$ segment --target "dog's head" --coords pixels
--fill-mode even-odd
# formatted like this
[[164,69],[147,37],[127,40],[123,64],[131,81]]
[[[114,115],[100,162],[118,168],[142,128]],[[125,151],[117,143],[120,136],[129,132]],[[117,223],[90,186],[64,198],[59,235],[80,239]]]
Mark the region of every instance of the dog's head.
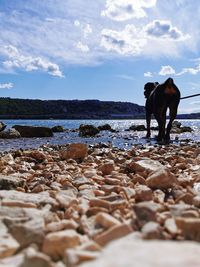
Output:
[[174,82],[172,78],[168,78],[164,83],[165,89],[165,94],[169,95],[173,95],[176,94],[176,88],[174,84]]
[[144,94],[145,98],[148,98],[153,90],[154,90],[159,83],[158,82],[152,83],[154,82],[149,82],[145,84],[144,89]]

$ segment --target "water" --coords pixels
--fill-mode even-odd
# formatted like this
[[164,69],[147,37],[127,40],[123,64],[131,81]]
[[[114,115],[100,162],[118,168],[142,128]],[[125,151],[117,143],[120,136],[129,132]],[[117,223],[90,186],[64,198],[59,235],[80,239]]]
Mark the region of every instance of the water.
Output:
[[[17,124],[20,125],[39,126],[43,126],[52,127],[58,125],[60,125],[69,130],[63,133],[55,133],[54,137],[48,138],[24,138],[7,140],[5,139],[0,139],[0,151],[6,151],[18,149],[23,148],[36,148],[42,145],[47,144],[63,144],[77,142],[92,144],[97,143],[112,143],[112,145],[121,148],[130,148],[131,145],[136,144],[144,144],[148,142],[145,138],[145,132],[124,131],[132,125],[145,124],[145,120],[4,120],[3,122],[7,125],[7,129]],[[72,132],[71,130],[79,128],[80,124],[91,124],[97,126],[103,125],[107,123],[114,129],[120,132],[112,133],[105,131],[101,132],[97,137],[93,138],[82,138],[78,136],[78,132]],[[175,134],[171,134],[172,141],[179,140],[190,139],[194,141],[200,141],[200,120],[180,120],[183,126],[188,126],[193,129],[193,133],[184,133],[179,135]],[[152,126],[157,126],[156,120],[152,120]],[[158,132],[152,131],[152,137]],[[149,142],[155,143],[154,138]]]

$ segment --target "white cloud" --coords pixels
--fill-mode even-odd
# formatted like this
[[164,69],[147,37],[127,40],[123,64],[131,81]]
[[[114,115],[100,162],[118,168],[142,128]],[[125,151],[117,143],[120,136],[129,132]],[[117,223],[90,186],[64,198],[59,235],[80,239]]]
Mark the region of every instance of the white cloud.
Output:
[[88,37],[93,31],[93,30],[90,24],[86,23],[88,24],[84,24],[79,21],[80,20],[75,20],[74,22],[74,26],[78,28],[80,28],[83,33],[84,38],[88,38]]
[[[196,29],[195,36],[194,33],[193,20],[187,20],[187,24],[181,24],[191,15],[187,9],[181,17],[176,15],[179,11],[174,8],[175,4],[170,0],[170,4],[166,6],[161,0],[156,7],[157,0],[106,0],[108,1],[97,0],[93,1],[89,0],[49,0],[45,1],[37,0],[28,0],[25,5],[23,0],[9,1],[9,8],[2,9],[0,15],[1,22],[0,27],[1,36],[0,41],[0,47],[7,45],[11,45],[17,48],[24,57],[34,59],[40,58],[46,64],[39,64],[38,69],[48,72],[48,67],[42,66],[51,63],[64,67],[71,64],[87,66],[95,66],[109,59],[130,56],[139,56],[142,60],[148,57],[152,58],[169,56],[170,57],[180,56],[195,47],[199,48],[198,43],[199,37],[199,25]],[[147,34],[146,25],[152,20],[166,17],[172,21],[168,34],[164,33],[158,38],[151,34]],[[10,59],[0,58],[0,61],[5,60],[4,66],[18,65],[14,68],[30,69],[29,68]],[[140,20],[134,19],[128,26],[125,20],[142,17],[144,18]],[[193,34],[193,38],[185,39],[179,36],[185,37],[187,32]],[[86,45],[90,47],[87,53],[82,52],[88,50]],[[58,76],[61,71],[57,69]],[[85,45],[85,49],[79,43]],[[99,16],[103,9],[102,16]],[[0,72],[2,68],[0,64]]]
[[0,85],[0,89],[9,89],[13,88],[14,84],[13,86],[13,83],[9,83],[11,82],[7,83],[1,83]]
[[134,18],[142,18],[146,16],[146,12],[145,9],[154,7],[156,5],[157,1],[158,0],[111,0],[107,0],[106,3],[106,9],[101,12],[101,15],[117,21],[123,21]]
[[90,50],[88,46],[89,45],[84,44],[80,41],[79,41],[76,46],[76,47],[82,51],[83,52],[89,52]]
[[177,76],[180,76],[184,74],[190,74],[195,75],[199,73],[200,71],[200,65],[197,65],[197,66],[193,68],[191,67],[187,68],[183,68],[181,72],[177,73]]
[[159,75],[164,76],[168,75],[172,75],[176,74],[175,70],[170,66],[168,65],[166,66],[162,66],[160,71],[159,74]]
[[9,69],[22,69],[26,71],[32,71],[37,70],[44,71],[48,73],[53,76],[63,77],[63,75],[61,71],[60,70],[58,65],[51,62],[40,57],[33,57],[29,55],[24,55],[15,47],[11,45],[4,47],[0,49],[0,54],[2,54],[7,57],[7,60],[3,61],[2,65],[3,63],[4,68]]
[[145,28],[146,33],[150,36],[152,37],[159,38],[169,38],[175,40],[182,40],[189,37],[189,35],[184,35],[181,31],[176,28],[178,27],[173,27],[170,21],[158,20],[154,20],[154,21],[148,24]]
[[140,34],[134,25],[129,25],[129,24],[125,26],[124,30],[120,31],[117,31],[109,29],[103,29],[102,32],[102,36],[101,45],[107,49],[105,50],[111,51],[115,51],[123,55],[129,54],[134,55],[139,55],[142,51],[144,47],[146,44],[146,39],[142,36],[140,36]]
[[153,77],[153,76],[152,72],[147,71],[149,72],[144,73],[144,77]]

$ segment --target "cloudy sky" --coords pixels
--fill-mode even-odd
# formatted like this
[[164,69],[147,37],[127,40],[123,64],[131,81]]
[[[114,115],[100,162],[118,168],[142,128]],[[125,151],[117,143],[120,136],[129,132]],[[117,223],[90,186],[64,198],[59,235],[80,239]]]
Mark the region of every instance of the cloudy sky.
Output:
[[[24,98],[55,99],[93,99],[135,102],[144,105],[143,88],[145,83],[149,81],[164,82],[169,76],[173,77],[183,96],[200,93],[200,29],[199,25],[200,3],[196,0],[85,0],[0,0],[0,96]],[[200,97],[182,101],[178,112],[200,112]]]

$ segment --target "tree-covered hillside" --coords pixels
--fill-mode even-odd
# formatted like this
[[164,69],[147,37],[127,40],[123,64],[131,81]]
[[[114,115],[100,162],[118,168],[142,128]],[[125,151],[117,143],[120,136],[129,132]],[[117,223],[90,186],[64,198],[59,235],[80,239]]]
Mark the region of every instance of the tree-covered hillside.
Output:
[[125,102],[102,101],[96,100],[42,100],[20,99],[4,98],[0,98],[0,118],[15,118],[19,119],[28,118],[42,118],[46,119],[50,118],[63,119],[97,119],[132,118],[139,118],[144,116],[144,107],[133,103]]

